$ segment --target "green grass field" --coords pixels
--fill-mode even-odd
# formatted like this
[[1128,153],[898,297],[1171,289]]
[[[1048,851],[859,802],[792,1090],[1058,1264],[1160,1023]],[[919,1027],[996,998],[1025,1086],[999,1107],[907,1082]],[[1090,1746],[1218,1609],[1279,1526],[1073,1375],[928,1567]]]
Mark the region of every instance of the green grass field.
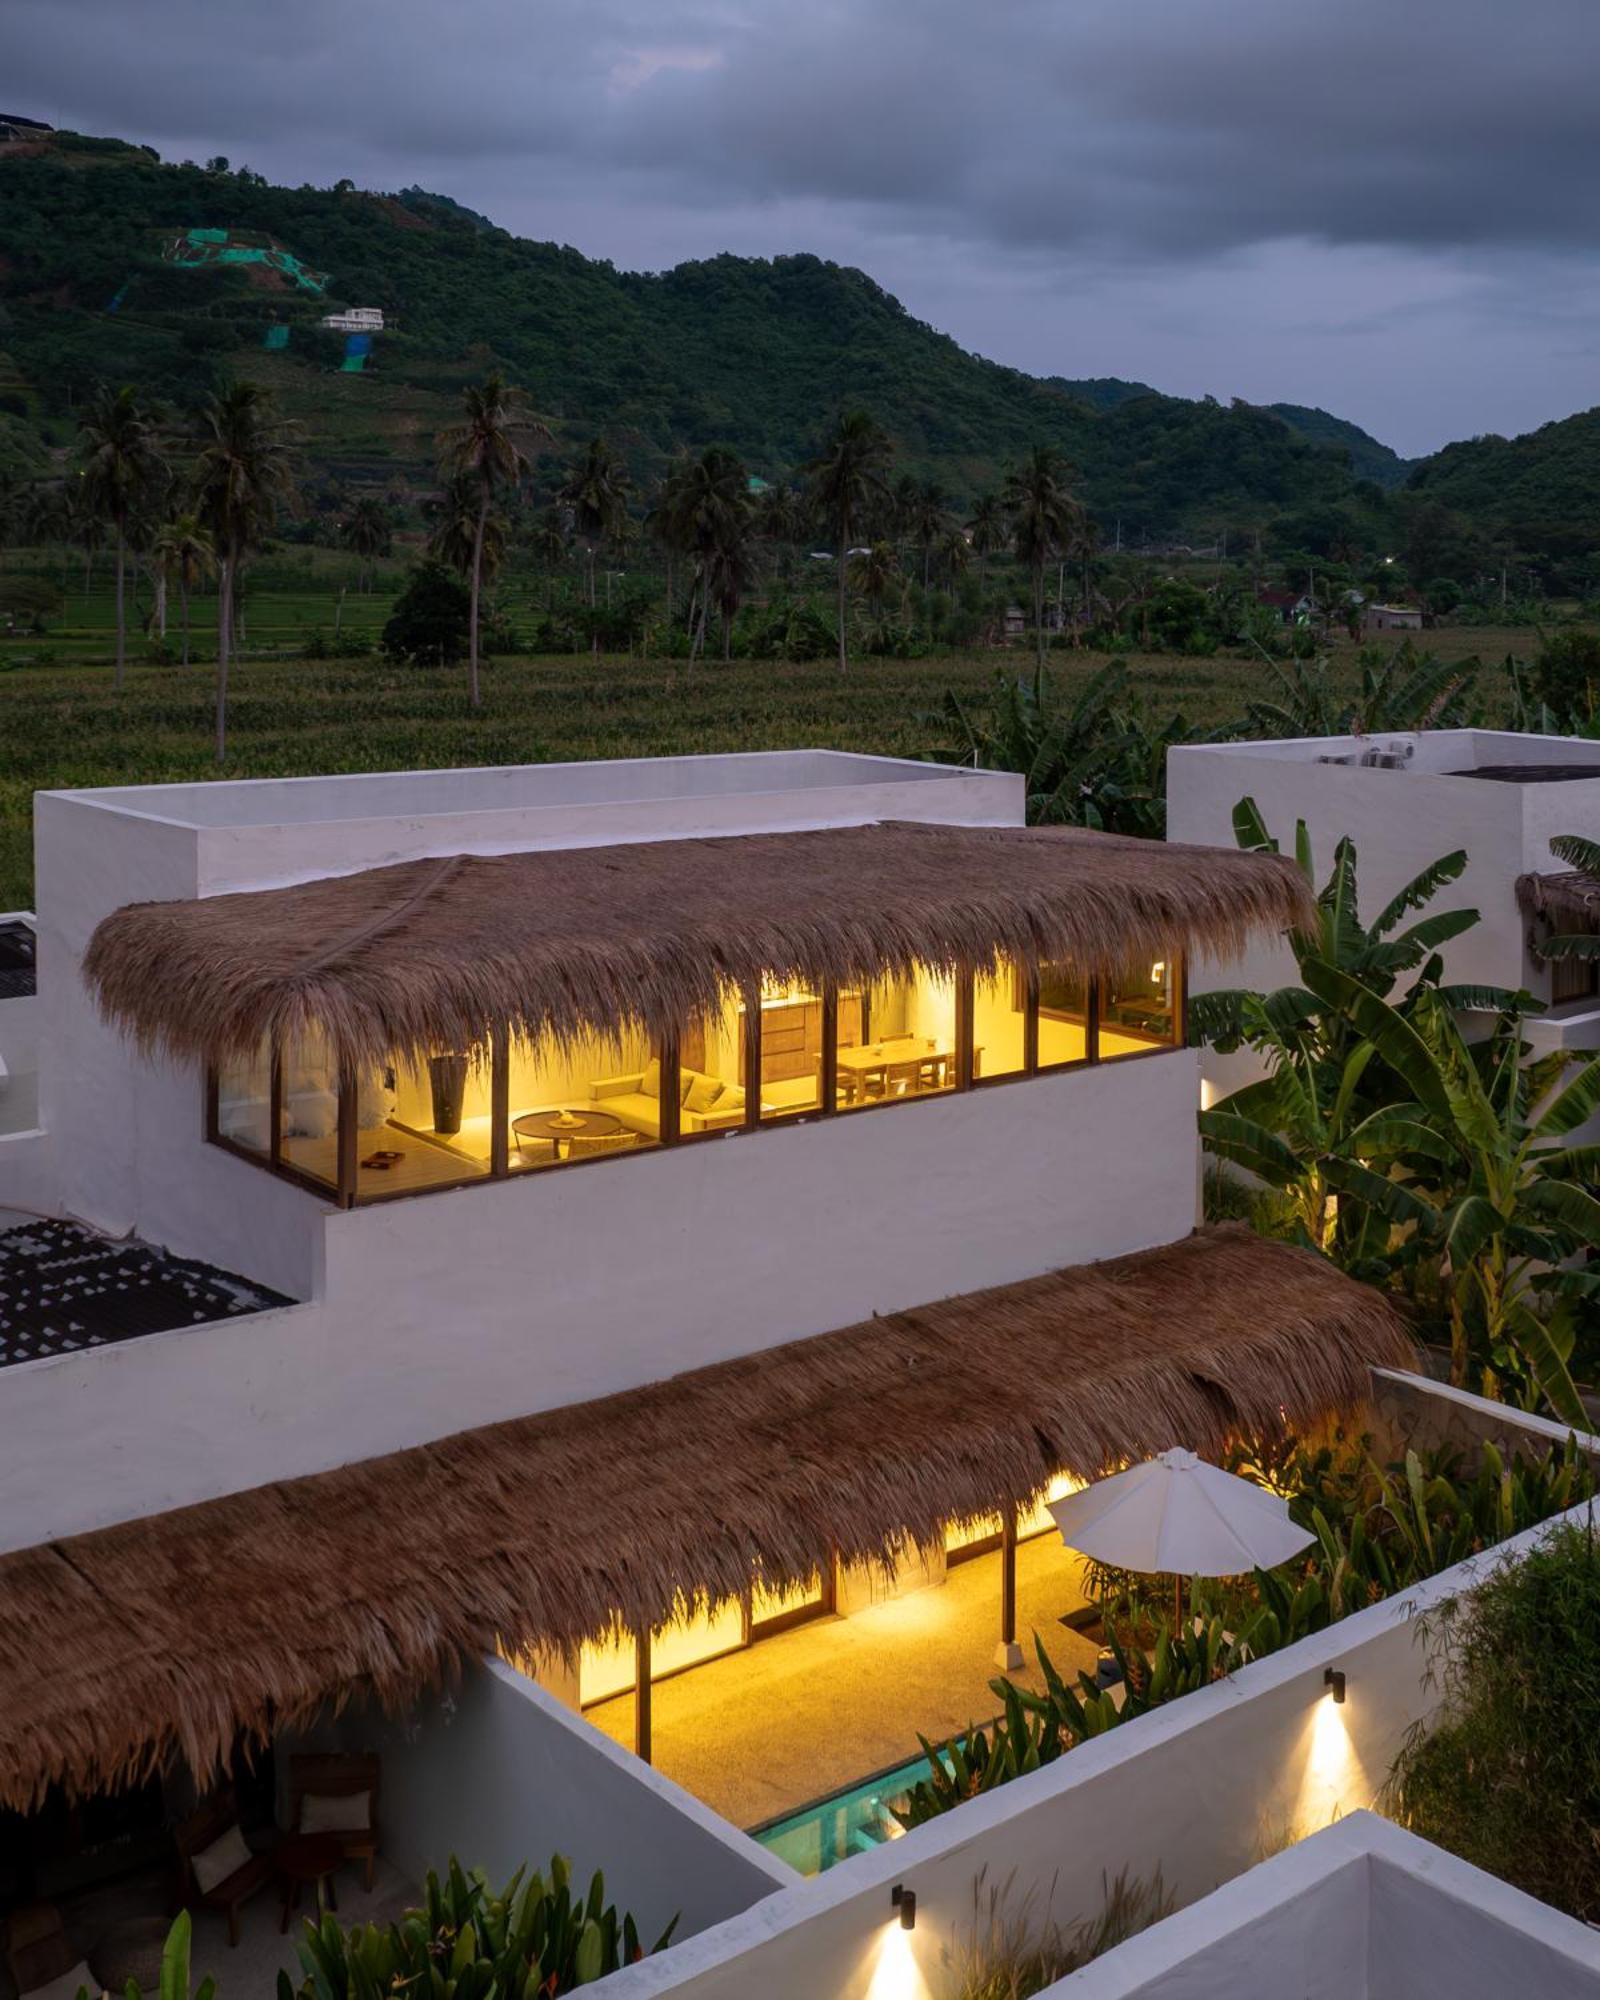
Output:
[[[333,632],[339,581],[349,577],[349,560],[307,550],[262,565],[248,599],[246,657],[233,668],[228,776],[239,777],[812,746],[906,755],[930,753],[949,741],[937,712],[946,689],[981,699],[997,673],[1027,670],[1025,650],[907,660],[861,659],[843,678],[832,662],[663,662],[609,655],[496,659],[485,669],[481,710],[466,707],[464,669],[400,669],[379,657],[327,660],[298,657],[312,632]],[[34,790],[214,778],[211,600],[196,606],[196,637],[204,656],[189,668],[148,664],[138,630],[130,637],[127,685],[119,697],[112,685],[112,597],[105,562],[87,598],[80,569],[70,580],[66,604],[45,638],[0,636],[0,911],[31,902],[31,803]],[[1264,666],[1235,659],[1132,655],[1124,661],[1154,716],[1180,710],[1197,726],[1221,726],[1270,679]],[[1450,658],[1475,654],[1487,663],[1532,650],[1535,633],[1481,630],[1429,634],[1430,647]],[[388,614],[389,590],[345,593],[342,629],[376,631]],[[1062,648],[1051,671],[1067,684],[1095,670],[1101,656]],[[1350,648],[1336,657],[1353,674]]]

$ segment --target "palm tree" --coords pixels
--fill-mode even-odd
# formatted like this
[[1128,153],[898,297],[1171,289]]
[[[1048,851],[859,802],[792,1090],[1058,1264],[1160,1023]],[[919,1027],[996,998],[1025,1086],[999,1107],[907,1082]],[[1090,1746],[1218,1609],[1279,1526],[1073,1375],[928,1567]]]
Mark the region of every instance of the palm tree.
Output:
[[193,512],[177,515],[157,531],[152,547],[152,558],[162,582],[176,581],[180,598],[182,634],[182,664],[186,669],[190,662],[190,594],[203,578],[216,572],[215,552],[212,537]]
[[664,545],[685,555],[694,562],[699,615],[691,643],[691,660],[702,649],[710,606],[716,603],[722,620],[725,660],[731,653],[731,621],[754,576],[753,544],[754,510],[746,468],[737,455],[726,447],[712,445],[696,459],[674,466],[665,478],[652,517],[652,528]]
[[390,554],[393,541],[393,522],[387,506],[371,495],[359,500],[339,524],[339,536],[342,545],[356,555],[358,562],[358,586],[370,592],[372,563]]
[[952,590],[957,581],[968,569],[972,552],[967,536],[958,528],[950,528],[945,534],[941,542],[939,554]]
[[985,583],[987,558],[1008,546],[1010,539],[1010,526],[1005,503],[999,494],[982,493],[974,503],[972,514],[967,524],[971,548],[979,560],[979,586],[981,591]]
[[428,551],[470,584],[475,566],[483,584],[492,583],[505,558],[509,536],[508,523],[499,511],[482,516],[480,484],[469,475],[450,480],[438,500],[429,503],[428,511],[433,522],[428,541]]
[[280,416],[272,394],[254,383],[239,382],[207,400],[201,415],[199,448],[194,470],[195,513],[213,542],[218,569],[218,668],[215,742],[217,762],[225,758],[228,675],[235,605],[245,565],[270,531],[280,508],[293,500],[295,427]]
[[126,625],[125,592],[126,560],[130,522],[135,513],[149,503],[168,475],[160,444],[157,413],[130,386],[114,392],[101,385],[79,423],[80,447],[83,456],[81,492],[85,511],[111,528],[115,537],[116,591],[115,687],[120,690],[124,682]]
[[833,536],[837,566],[838,662],[841,673],[847,669],[848,560],[851,544],[873,510],[888,501],[886,474],[894,452],[891,439],[871,415],[862,409],[843,412],[817,455],[804,468],[812,511]]
[[922,556],[922,586],[925,592],[930,588],[932,554],[935,544],[941,541],[952,524],[947,494],[937,481],[928,480],[915,489],[911,518],[912,529]]
[[880,539],[869,546],[866,551],[852,559],[853,580],[866,599],[875,620],[881,618],[883,602],[901,575],[900,563],[892,543]]
[[1044,574],[1047,563],[1064,557],[1079,546],[1086,529],[1087,514],[1068,488],[1069,469],[1061,453],[1053,446],[1035,446],[1022,465],[1007,475],[1004,499],[1019,557],[1028,564],[1031,576],[1038,665],[1042,668],[1045,650],[1044,607]]
[[543,510],[534,523],[530,537],[531,552],[544,568],[546,579],[546,611],[550,612],[553,602],[553,579],[555,573],[565,562],[570,547],[570,529],[567,515],[559,505],[550,505]]
[[[596,608],[595,565],[599,547],[616,536],[626,519],[631,485],[625,465],[602,436],[591,439],[581,462],[568,469],[557,497],[570,509],[575,532],[584,545],[587,562],[587,591],[590,611]],[[592,641],[598,651],[598,631]]]
[[468,386],[462,394],[463,422],[439,434],[440,470],[447,482],[469,481],[477,501],[470,581],[469,640],[469,706],[479,706],[479,628],[484,539],[495,498],[504,487],[515,488],[531,469],[530,447],[535,440],[548,441],[549,429],[528,411],[522,390],[507,385],[497,370],[481,384]]

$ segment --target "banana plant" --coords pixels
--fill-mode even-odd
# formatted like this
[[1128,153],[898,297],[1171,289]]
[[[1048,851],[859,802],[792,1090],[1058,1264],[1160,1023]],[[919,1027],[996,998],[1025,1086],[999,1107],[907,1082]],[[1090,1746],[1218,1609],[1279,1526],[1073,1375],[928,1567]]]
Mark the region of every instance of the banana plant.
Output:
[[1569,1372],[1578,1303],[1587,1289],[1585,1274],[1561,1269],[1580,1252],[1600,1249],[1600,1203],[1582,1182],[1593,1179],[1596,1149],[1562,1144],[1600,1107],[1600,1057],[1557,1056],[1528,1066],[1519,1005],[1507,1007],[1487,1041],[1469,1048],[1442,993],[1421,993],[1408,1017],[1339,967],[1313,958],[1301,966],[1308,986],[1326,1006],[1340,1010],[1411,1097],[1388,1104],[1353,1131],[1344,1154],[1324,1158],[1321,1171],[1332,1186],[1406,1234],[1400,1256],[1437,1258],[1449,1314],[1453,1382],[1464,1387],[1475,1368],[1491,1393],[1508,1383],[1538,1391],[1562,1420],[1586,1428],[1587,1416]]

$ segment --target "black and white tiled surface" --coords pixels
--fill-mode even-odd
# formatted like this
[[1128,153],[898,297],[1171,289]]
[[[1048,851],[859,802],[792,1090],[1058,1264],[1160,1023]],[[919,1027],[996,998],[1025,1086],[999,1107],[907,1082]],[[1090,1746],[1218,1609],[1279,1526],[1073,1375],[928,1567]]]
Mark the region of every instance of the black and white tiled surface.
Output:
[[32,1221],[0,1232],[0,1368],[122,1341],[153,1333],[260,1311],[291,1302],[269,1290],[202,1263],[180,1259],[135,1239],[113,1241],[67,1221]]

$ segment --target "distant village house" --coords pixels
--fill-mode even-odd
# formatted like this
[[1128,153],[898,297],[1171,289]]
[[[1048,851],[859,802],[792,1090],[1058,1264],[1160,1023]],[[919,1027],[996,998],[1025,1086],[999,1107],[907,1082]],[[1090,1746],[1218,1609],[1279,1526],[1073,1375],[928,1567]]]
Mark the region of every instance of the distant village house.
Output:
[[384,315],[381,309],[369,307],[350,307],[325,315],[321,322],[322,327],[336,331],[350,333],[370,333],[381,332],[384,327]]

